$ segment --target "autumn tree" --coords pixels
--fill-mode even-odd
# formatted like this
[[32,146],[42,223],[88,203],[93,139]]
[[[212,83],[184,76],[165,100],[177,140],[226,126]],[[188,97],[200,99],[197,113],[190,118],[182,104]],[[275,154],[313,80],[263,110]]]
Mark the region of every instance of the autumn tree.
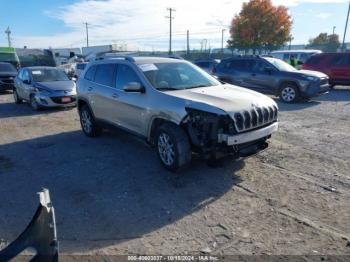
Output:
[[247,3],[243,3],[242,11],[232,19],[230,30],[231,38],[228,42],[228,48],[247,49],[252,49],[254,54],[258,50],[266,49],[269,50],[282,46],[290,39],[292,20],[288,13],[288,9],[283,6],[273,6],[271,0],[252,0]]
[[329,35],[326,33],[320,33],[317,37],[309,40],[309,45],[308,43],[307,48],[311,48],[320,49],[325,52],[335,52],[339,48],[341,44],[340,45],[339,35],[335,34],[331,34]]

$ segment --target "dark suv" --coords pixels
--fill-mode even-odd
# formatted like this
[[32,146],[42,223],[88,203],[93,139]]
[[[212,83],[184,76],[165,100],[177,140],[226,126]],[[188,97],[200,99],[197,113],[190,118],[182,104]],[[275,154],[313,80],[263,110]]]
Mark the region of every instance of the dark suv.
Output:
[[300,98],[310,98],[325,93],[329,90],[328,76],[323,73],[314,71],[298,70],[283,61],[282,60],[270,57],[250,56],[240,56],[223,60],[215,69],[215,74],[221,81],[241,86],[261,92],[279,96],[282,101],[289,103],[294,102]]
[[302,68],[309,70],[314,70],[322,72],[328,75],[330,79],[331,86],[339,84],[346,85],[350,85],[350,53],[324,53],[322,54],[314,55],[303,64]]

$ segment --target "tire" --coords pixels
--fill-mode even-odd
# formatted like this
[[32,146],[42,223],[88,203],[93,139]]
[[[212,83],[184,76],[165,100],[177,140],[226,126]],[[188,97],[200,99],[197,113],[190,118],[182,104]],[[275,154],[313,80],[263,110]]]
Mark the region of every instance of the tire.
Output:
[[82,130],[86,136],[91,137],[96,137],[100,135],[101,133],[101,129],[96,122],[94,117],[90,109],[86,104],[79,109],[80,121]]
[[24,101],[18,96],[18,94],[16,90],[15,88],[13,91],[13,95],[15,104],[20,104]]
[[29,100],[31,108],[35,111],[40,111],[42,109],[38,104],[35,99],[35,96],[33,95],[30,96],[30,102]]
[[191,161],[191,149],[188,136],[182,128],[174,124],[170,123],[165,123],[160,126],[157,131],[156,140],[156,148],[158,157],[160,161],[165,168],[170,171],[175,172],[184,167],[188,165]]
[[281,101],[287,103],[291,103],[296,102],[299,98],[299,92],[298,88],[295,84],[291,83],[286,83],[281,86],[279,96]]

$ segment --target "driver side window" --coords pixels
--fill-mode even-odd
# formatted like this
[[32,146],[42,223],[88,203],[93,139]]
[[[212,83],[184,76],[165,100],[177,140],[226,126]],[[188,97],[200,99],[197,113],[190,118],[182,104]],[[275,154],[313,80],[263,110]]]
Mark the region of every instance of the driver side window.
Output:
[[22,81],[26,81],[30,82],[30,76],[28,71],[26,70],[24,70],[22,74]]
[[123,90],[126,85],[132,82],[142,84],[138,76],[134,70],[130,67],[126,65],[122,64],[119,64],[117,68],[116,84],[116,88],[120,90]]

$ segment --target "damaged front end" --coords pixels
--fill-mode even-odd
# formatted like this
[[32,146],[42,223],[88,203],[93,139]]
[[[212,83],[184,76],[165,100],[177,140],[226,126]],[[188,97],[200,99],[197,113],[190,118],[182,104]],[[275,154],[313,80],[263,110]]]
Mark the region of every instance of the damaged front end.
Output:
[[6,248],[0,251],[0,261],[8,261],[19,255],[27,249],[35,250],[35,254],[30,261],[34,262],[41,261],[58,261],[58,242],[57,238],[55,216],[54,209],[52,205],[49,192],[46,188],[37,194],[39,194],[40,203],[34,216],[29,224],[22,234],[13,242],[9,244]]
[[266,127],[243,134],[238,133],[233,119],[227,114],[218,114],[194,109],[186,107],[187,115],[183,120],[182,125],[189,135],[192,146],[194,152],[198,153],[203,157],[207,159],[212,158],[217,159],[225,156],[230,155],[236,158],[243,157],[247,157],[255,154],[267,148],[269,146],[265,141],[271,137],[271,126],[267,131]]

